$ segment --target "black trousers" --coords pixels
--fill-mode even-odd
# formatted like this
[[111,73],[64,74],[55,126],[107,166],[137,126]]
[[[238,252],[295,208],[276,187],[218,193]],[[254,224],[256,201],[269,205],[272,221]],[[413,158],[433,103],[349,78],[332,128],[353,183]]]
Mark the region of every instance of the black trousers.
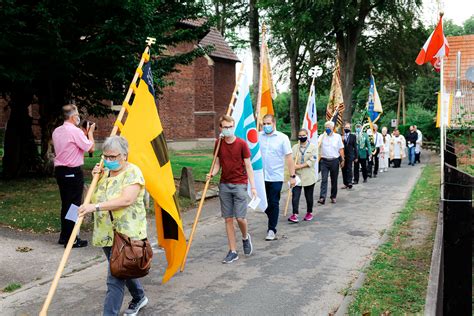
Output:
[[394,165],[393,169],[394,168],[400,168],[401,163],[401,159],[392,159],[392,161]]
[[374,154],[372,156],[372,160],[369,160],[368,167],[368,173],[371,177],[373,175],[371,174],[377,175],[379,167],[379,157],[378,157],[380,150],[380,148],[376,148],[376,150]]
[[66,220],[65,217],[71,205],[74,204],[80,206],[82,201],[84,182],[84,176],[81,167],[73,167],[57,166],[55,169],[55,176],[59,188],[61,200],[61,227],[60,240],[68,241],[75,225],[74,221]]
[[304,193],[306,201],[307,207],[307,212],[312,214],[312,210],[314,202],[313,196],[315,184],[311,185],[302,187],[303,186],[297,186],[293,187],[292,192],[292,202],[293,214],[299,214],[299,202],[301,194],[302,188],[304,188]]
[[322,158],[320,162],[321,172],[322,178],[321,182],[320,199],[325,199],[327,194],[328,182],[328,177],[330,174],[331,182],[331,191],[330,198],[336,198],[337,194],[337,182],[339,170],[339,159],[334,159],[330,160]]
[[268,230],[266,231],[272,230],[275,234],[277,231],[276,227],[278,223],[279,213],[279,205],[280,195],[283,183],[282,181],[277,182],[273,182],[265,181],[265,188],[267,197],[267,201],[268,205],[265,211],[267,215],[268,219]]
[[415,153],[415,162],[421,163],[420,159],[421,155],[421,151],[420,153]]
[[349,186],[352,185],[353,173],[353,160],[349,159],[347,160],[346,160],[342,169],[343,181],[343,182],[345,186]]
[[360,177],[359,170],[359,165],[360,167],[362,172],[363,178],[365,181],[367,178],[367,159],[363,159],[359,158],[358,161],[359,162],[354,162],[354,180],[355,182],[359,182],[359,175]]

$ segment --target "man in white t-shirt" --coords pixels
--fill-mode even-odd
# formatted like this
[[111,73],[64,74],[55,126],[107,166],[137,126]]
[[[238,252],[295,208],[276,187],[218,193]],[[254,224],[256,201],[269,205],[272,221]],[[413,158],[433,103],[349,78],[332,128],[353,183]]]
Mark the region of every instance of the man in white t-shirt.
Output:
[[260,134],[259,139],[264,171],[265,187],[268,205],[265,211],[268,217],[268,225],[266,241],[276,240],[276,227],[278,223],[279,213],[279,206],[280,194],[284,179],[284,166],[286,162],[290,176],[290,184],[292,188],[296,182],[295,166],[293,159],[291,145],[288,136],[276,130],[276,124],[275,117],[270,114],[266,114],[263,118],[263,130]]
[[320,167],[322,178],[321,182],[320,197],[318,201],[319,204],[324,205],[327,193],[328,185],[328,174],[331,178],[331,191],[330,195],[331,203],[336,203],[337,189],[337,181],[339,170],[339,165],[344,166],[344,145],[341,136],[334,132],[334,122],[330,121],[325,123],[325,132],[319,136],[318,143],[321,158],[320,163]]

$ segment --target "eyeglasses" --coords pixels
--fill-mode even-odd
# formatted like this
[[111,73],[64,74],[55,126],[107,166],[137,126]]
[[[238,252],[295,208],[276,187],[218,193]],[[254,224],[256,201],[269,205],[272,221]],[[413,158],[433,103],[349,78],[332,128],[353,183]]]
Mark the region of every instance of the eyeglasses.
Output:
[[273,122],[263,122],[263,124],[264,126],[269,125],[273,125]]
[[221,126],[222,129],[231,129],[234,127],[232,126]]
[[105,154],[101,155],[101,158],[105,160],[112,161],[114,161],[118,160],[118,159],[121,154],[113,155],[103,155]]

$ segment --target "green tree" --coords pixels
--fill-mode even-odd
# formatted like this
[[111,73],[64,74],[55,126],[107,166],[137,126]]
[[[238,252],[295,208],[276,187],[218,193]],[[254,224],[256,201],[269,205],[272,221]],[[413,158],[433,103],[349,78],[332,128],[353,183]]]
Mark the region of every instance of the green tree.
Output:
[[196,29],[177,28],[181,20],[196,18],[202,12],[195,1],[175,1],[145,0],[135,1],[115,0],[99,1],[87,0],[73,2],[69,1],[47,0],[28,2],[13,0],[3,0],[0,12],[0,25],[3,31],[0,36],[0,90],[7,98],[11,112],[5,136],[5,155],[3,161],[3,169],[5,178],[12,178],[33,170],[37,172],[45,169],[39,163],[31,132],[31,120],[27,113],[27,107],[33,102],[40,104],[41,148],[41,161],[47,162],[51,134],[58,121],[61,106],[73,99],[79,107],[94,115],[106,114],[109,110],[102,105],[102,100],[107,99],[121,102],[145,44],[146,36],[156,37],[157,41],[152,50],[154,56],[161,56],[152,60],[155,79],[160,87],[164,85],[163,77],[174,71],[177,64],[186,64],[205,52],[200,49],[174,56],[164,56],[163,52],[167,46],[172,46],[184,41],[192,41],[202,36],[207,29],[207,25]]
[[315,23],[312,16],[307,7],[303,2],[294,0],[285,1],[271,0],[261,0],[260,5],[266,13],[267,21],[270,31],[270,37],[271,53],[279,58],[280,67],[284,70],[282,78],[286,72],[290,82],[291,100],[289,108],[291,127],[291,138],[295,139],[301,125],[301,108],[306,104],[305,100],[300,104],[300,84],[303,79],[307,77],[306,73],[310,66],[322,63],[329,57],[327,53],[330,48],[330,44],[323,40],[323,34],[320,32],[307,32]]

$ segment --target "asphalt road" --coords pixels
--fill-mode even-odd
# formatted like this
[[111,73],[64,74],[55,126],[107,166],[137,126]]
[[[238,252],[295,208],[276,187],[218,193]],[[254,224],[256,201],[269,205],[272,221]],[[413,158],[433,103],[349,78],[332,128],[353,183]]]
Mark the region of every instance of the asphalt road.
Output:
[[[423,165],[409,167],[404,163],[401,169],[392,169],[367,183],[356,185],[351,191],[339,189],[337,204],[316,205],[314,221],[291,224],[281,214],[278,229],[278,240],[270,242],[264,240],[266,235],[267,219],[264,213],[249,211],[248,218],[254,246],[254,254],[247,259],[240,248],[240,260],[226,266],[220,262],[228,251],[223,221],[220,217],[219,204],[216,199],[207,202],[193,244],[185,272],[177,274],[168,284],[161,285],[161,277],[164,269],[165,261],[163,253],[155,254],[153,271],[142,280],[150,302],[139,315],[326,315],[337,310],[344,297],[344,292],[358,276],[365,263],[370,260],[384,231],[390,227],[396,214],[400,211],[420,174]],[[107,266],[103,258],[82,271],[72,272],[60,280],[59,286],[50,308],[49,315],[100,315],[106,288],[105,279]],[[37,315],[46,296],[50,283],[40,280],[11,295],[4,295],[0,301],[0,315]],[[47,265],[47,272],[41,272],[44,280],[53,275],[61,255],[56,251],[56,263]],[[194,217],[194,210],[183,215],[187,236]],[[75,257],[71,259],[70,266],[80,259],[79,250],[75,250]],[[300,214],[305,214],[305,203],[302,195]],[[285,204],[286,195],[283,195],[280,204],[282,210]],[[319,183],[315,190],[315,201],[319,195]],[[97,256],[97,251],[89,252],[88,257]],[[127,293],[123,307],[131,298]],[[22,262],[18,262],[20,271]]]

